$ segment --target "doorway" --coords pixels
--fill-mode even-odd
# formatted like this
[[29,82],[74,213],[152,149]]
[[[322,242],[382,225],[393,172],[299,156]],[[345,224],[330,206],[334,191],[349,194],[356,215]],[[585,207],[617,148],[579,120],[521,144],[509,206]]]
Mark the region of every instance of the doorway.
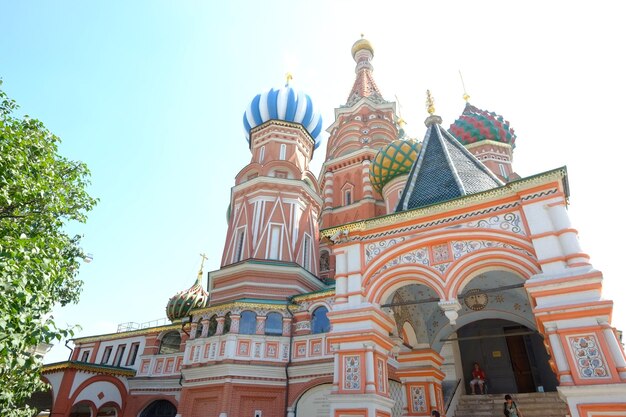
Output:
[[485,372],[488,394],[519,393],[541,391],[555,391],[558,383],[548,363],[549,357],[544,346],[542,336],[529,328],[507,320],[497,319],[486,319],[470,323],[460,328],[457,333],[466,391],[469,392],[469,384],[473,363],[477,362]]

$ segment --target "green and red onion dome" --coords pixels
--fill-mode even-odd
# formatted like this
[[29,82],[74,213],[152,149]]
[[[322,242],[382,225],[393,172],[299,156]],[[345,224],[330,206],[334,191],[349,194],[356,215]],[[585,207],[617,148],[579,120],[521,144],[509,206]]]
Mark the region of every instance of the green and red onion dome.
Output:
[[168,319],[172,321],[186,317],[187,317],[192,309],[201,308],[206,306],[209,298],[209,294],[204,289],[199,278],[193,286],[186,290],[179,292],[170,298],[166,307],[166,312]]
[[404,174],[408,174],[419,153],[421,147],[421,143],[409,139],[407,140],[399,139],[390,143],[381,149],[376,155],[370,166],[369,176],[372,186],[381,194],[383,187],[393,179]]
[[463,112],[459,118],[450,126],[449,132],[460,141],[463,145],[467,145],[485,140],[491,140],[507,144],[514,148],[516,136],[514,131],[503,117],[493,112],[479,109],[471,104],[467,103]]

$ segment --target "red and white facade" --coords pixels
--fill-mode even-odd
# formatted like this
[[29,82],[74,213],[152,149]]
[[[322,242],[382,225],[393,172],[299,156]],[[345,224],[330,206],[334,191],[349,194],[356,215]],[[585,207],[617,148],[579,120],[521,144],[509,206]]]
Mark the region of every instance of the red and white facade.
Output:
[[[573,417],[626,416],[626,357],[616,330],[611,325],[612,301],[602,298],[602,273],[594,268],[579,243],[577,233],[567,214],[567,170],[562,168],[510,182],[498,188],[407,211],[394,212],[406,175],[391,180],[380,196],[369,183],[369,165],[378,150],[399,137],[394,103],[384,101],[372,77],[373,48],[362,38],[353,49],[358,74],[347,104],[335,110],[325,163],[318,179],[309,169],[315,142],[303,125],[282,120],[269,120],[250,130],[251,162],[237,174],[231,196],[228,228],[220,269],[208,275],[209,304],[170,324],[74,340],[71,361],[44,366],[42,377],[51,385],[51,416],[303,417],[308,416],[355,417],[429,416],[433,409],[452,417],[458,396],[469,389],[468,370],[476,360],[487,370],[489,391],[507,393],[558,390]],[[510,181],[512,150],[496,144],[470,145],[470,151],[491,160],[501,153],[507,158],[506,173],[494,173]],[[524,361],[530,364],[528,371],[517,371]]]

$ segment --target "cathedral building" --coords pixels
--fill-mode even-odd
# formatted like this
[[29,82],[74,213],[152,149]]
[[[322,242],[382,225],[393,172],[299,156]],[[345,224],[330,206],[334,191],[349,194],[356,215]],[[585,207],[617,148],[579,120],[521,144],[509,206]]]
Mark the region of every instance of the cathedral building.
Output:
[[[568,217],[568,178],[565,166],[522,178],[512,168],[516,134],[504,117],[468,103],[449,128],[436,114],[431,94],[423,135],[418,140],[407,137],[394,102],[387,101],[373,79],[373,46],[363,37],[352,46],[356,77],[346,101],[335,109],[335,121],[324,123],[312,98],[288,84],[254,96],[243,116],[251,158],[234,179],[228,211],[228,227],[219,269],[205,274],[202,266],[192,287],[173,296],[165,307],[170,322],[75,339],[70,360],[43,366],[42,378],[50,384],[50,415],[56,417],[126,416],[131,417],[375,417],[430,416],[434,409],[444,416],[468,416],[495,403],[500,414],[503,394],[513,394],[527,417],[553,415],[579,417],[626,416],[626,357],[615,328],[611,326],[612,302],[601,297],[603,274],[592,266]],[[325,159],[318,177],[309,169],[324,127],[329,135]],[[479,363],[486,374],[483,395],[470,396],[473,363]],[[550,401],[557,411],[548,412],[543,401]]]

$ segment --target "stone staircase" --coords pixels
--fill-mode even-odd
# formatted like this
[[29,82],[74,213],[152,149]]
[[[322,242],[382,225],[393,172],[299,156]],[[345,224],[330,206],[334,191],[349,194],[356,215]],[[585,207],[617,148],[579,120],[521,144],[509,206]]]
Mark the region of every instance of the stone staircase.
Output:
[[[522,412],[524,417],[564,417],[570,414],[567,404],[560,399],[557,392],[550,392],[548,393],[533,393],[511,394],[514,400]],[[456,409],[454,417],[505,417],[503,412],[504,394],[490,394],[486,395],[463,395],[460,400]]]

